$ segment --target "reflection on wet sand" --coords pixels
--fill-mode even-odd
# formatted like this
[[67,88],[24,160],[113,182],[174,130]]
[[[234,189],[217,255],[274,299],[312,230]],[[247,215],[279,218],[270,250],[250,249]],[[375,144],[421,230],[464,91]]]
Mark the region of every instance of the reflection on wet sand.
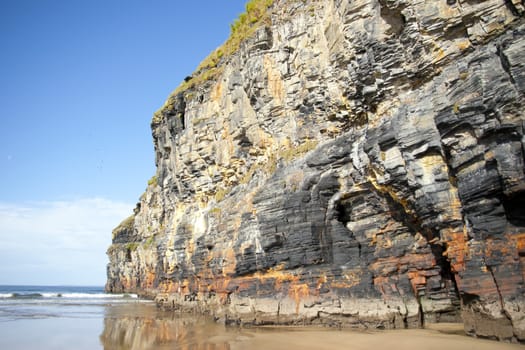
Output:
[[103,333],[99,336],[104,349],[119,350],[175,349],[186,350],[230,350],[229,342],[235,338],[235,329],[229,330],[205,317],[194,315],[185,315],[157,310],[153,304],[133,304],[131,305],[114,305],[106,309]]
[[370,349],[409,350],[466,350],[513,350],[525,349],[520,345],[466,337],[462,330],[462,324],[437,324],[427,329],[416,329],[372,332],[300,327],[264,327],[244,329],[224,326],[214,322],[209,318],[201,316],[159,311],[153,304],[138,304],[133,304],[108,306],[105,312],[104,329],[99,339],[105,350],[133,350],[166,349],[189,350],[311,350],[325,349],[336,350],[366,350]]

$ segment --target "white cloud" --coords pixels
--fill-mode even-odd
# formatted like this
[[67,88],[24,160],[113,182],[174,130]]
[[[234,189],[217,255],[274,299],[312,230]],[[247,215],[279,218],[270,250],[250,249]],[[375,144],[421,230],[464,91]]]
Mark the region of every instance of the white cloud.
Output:
[[20,204],[0,203],[0,284],[55,284],[100,285],[105,284],[105,271],[107,260],[105,253],[111,241],[111,231],[125,218],[131,214],[134,204],[113,201],[101,198],[90,198],[66,201],[38,202]]

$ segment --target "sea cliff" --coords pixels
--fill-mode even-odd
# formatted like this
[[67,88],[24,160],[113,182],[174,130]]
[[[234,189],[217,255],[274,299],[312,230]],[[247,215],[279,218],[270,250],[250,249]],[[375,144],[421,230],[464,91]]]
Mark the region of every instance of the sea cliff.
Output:
[[469,334],[509,341],[525,341],[525,135],[525,27],[523,2],[512,0],[447,1],[375,0],[253,0],[232,27],[232,37],[183,82],[151,120],[157,170],[132,215],[113,230],[113,243],[108,251],[108,292],[133,292],[154,297],[161,307],[210,313],[225,323],[262,324],[320,324],[346,327],[391,328],[419,327],[432,322],[461,321]]

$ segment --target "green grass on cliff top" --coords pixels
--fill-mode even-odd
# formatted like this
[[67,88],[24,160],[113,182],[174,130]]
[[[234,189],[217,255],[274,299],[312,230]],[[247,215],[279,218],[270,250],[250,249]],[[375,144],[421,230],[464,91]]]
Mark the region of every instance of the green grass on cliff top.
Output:
[[190,79],[182,82],[170,95],[165,103],[159,110],[154,113],[153,122],[158,122],[162,120],[164,111],[169,111],[173,106],[173,97],[203,82],[217,78],[223,72],[220,63],[237,51],[243,41],[252,36],[258,28],[270,22],[268,8],[273,5],[274,0],[249,0],[245,7],[245,12],[240,15],[230,26],[230,35],[223,45],[215,50],[199,64],[195,72]]

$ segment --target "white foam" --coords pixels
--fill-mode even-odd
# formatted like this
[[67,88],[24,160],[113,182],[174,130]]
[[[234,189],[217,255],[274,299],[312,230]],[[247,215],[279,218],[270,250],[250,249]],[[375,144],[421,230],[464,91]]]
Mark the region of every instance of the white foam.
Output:
[[47,298],[53,297],[57,297],[57,294],[59,293],[41,293],[42,297]]

